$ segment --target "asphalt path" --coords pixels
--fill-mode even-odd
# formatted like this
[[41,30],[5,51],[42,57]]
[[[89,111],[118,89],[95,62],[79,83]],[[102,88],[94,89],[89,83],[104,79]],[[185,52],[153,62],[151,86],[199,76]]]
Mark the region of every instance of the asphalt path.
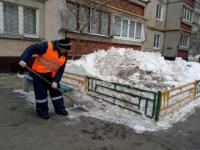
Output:
[[24,98],[18,93],[12,92],[16,89],[22,88],[22,82],[16,75],[0,74],[0,150],[200,150],[200,109],[197,109],[186,121],[175,124],[175,125],[167,130],[155,132],[151,132],[137,133],[129,127],[88,117],[69,118],[57,115],[53,113],[49,115],[52,117],[48,120],[45,120],[38,118],[33,107],[28,107]]

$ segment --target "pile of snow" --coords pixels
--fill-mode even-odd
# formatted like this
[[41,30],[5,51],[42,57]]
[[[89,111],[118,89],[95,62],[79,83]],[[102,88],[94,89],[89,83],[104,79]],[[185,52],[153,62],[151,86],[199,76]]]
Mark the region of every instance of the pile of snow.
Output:
[[163,58],[160,53],[147,52],[137,51],[132,49],[118,48],[114,48],[112,47],[106,51],[104,50],[99,50],[93,53],[86,55],[75,61],[72,61],[66,65],[65,71],[85,75],[93,76],[109,82],[114,82],[126,84],[141,88],[145,88],[153,90],[161,90],[174,87],[185,84],[192,81],[196,80],[200,80],[200,67],[199,63],[193,62],[187,62],[179,57],[174,61],[168,61]]
[[[166,61],[159,53],[155,53],[136,51],[132,49],[114,48],[110,48],[108,51],[100,50],[91,54],[83,56],[81,59],[75,61],[69,62],[66,66],[66,71],[83,75],[88,75],[97,77],[107,81],[117,82],[125,84],[130,84],[139,87],[147,88],[153,90],[161,90],[166,88],[170,88],[196,80],[200,80],[200,67],[199,63],[191,62],[187,62],[178,57],[175,61]],[[95,101],[94,98],[88,96],[83,93],[77,92],[75,90],[74,94],[75,98],[73,99],[82,105],[85,105],[91,111],[87,112],[82,112],[78,114],[70,110],[69,118],[75,118],[81,115],[89,116],[104,120],[126,125],[136,130],[136,132],[151,131],[156,131],[166,129],[172,126],[176,122],[185,120],[194,110],[194,108],[200,105],[200,99],[194,101],[182,108],[177,111],[170,114],[164,117],[158,123],[144,116],[137,115],[135,113],[110,104],[106,103],[102,101]],[[20,90],[15,90],[15,92],[23,94],[28,102],[32,104],[33,107],[35,107],[34,103],[34,97],[33,93],[25,93]],[[53,111],[50,107],[50,111],[53,112]]]

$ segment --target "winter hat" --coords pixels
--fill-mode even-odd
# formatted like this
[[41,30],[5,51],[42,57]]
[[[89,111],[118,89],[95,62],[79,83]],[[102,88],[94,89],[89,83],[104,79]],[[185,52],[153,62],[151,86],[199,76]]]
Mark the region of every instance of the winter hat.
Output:
[[58,40],[58,46],[59,48],[63,48],[67,50],[70,50],[71,48],[71,43],[69,38],[64,38],[66,39],[62,39]]

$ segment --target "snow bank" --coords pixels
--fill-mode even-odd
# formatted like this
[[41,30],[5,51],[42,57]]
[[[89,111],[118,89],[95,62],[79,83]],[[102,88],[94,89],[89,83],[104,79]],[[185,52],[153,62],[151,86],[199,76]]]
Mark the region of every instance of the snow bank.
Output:
[[104,50],[99,50],[93,53],[86,55],[82,57],[78,60],[70,62],[66,66],[66,71],[84,75],[94,76],[106,81],[110,81],[115,82],[129,84],[141,88],[146,88],[152,90],[162,90],[167,88],[171,88],[177,86],[200,79],[200,67],[199,63],[193,62],[187,62],[179,57],[174,61],[168,61],[163,58],[160,53],[147,52],[137,51],[132,49],[118,48],[114,48],[112,47],[106,51]]

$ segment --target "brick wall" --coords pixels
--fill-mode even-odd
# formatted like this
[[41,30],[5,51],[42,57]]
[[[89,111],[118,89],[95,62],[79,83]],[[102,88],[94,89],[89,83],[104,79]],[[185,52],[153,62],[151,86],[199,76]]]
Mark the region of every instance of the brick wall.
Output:
[[180,29],[184,30],[191,31],[192,27],[191,26],[184,23],[181,23],[180,25]]
[[186,60],[188,59],[188,51],[182,50],[178,50],[177,57],[181,57]]
[[[136,14],[142,16],[144,16],[144,7],[139,5],[132,2],[127,2],[127,0],[111,0],[107,3],[105,4],[107,4],[120,9]],[[103,3],[105,3],[105,0],[96,0]]]
[[[19,60],[20,60],[19,57],[8,57],[4,56],[6,57],[0,57],[0,73],[8,73],[13,72],[11,73],[23,72],[27,70],[21,68],[18,64]],[[30,60],[28,62],[28,66],[31,66],[33,62],[34,58],[30,58]]]
[[[79,56],[83,54],[88,54],[93,52],[99,49],[104,49],[106,50],[111,47],[126,48],[132,48],[136,50],[140,50],[141,48],[141,46],[129,45],[122,44],[106,43],[91,41],[86,41],[82,40],[80,43],[79,48],[77,51],[76,55]],[[73,51],[75,48],[75,44],[76,44],[74,39],[72,39],[72,49],[69,53],[69,56],[73,55]]]
[[182,1],[192,7],[194,7],[195,0],[184,0]]

